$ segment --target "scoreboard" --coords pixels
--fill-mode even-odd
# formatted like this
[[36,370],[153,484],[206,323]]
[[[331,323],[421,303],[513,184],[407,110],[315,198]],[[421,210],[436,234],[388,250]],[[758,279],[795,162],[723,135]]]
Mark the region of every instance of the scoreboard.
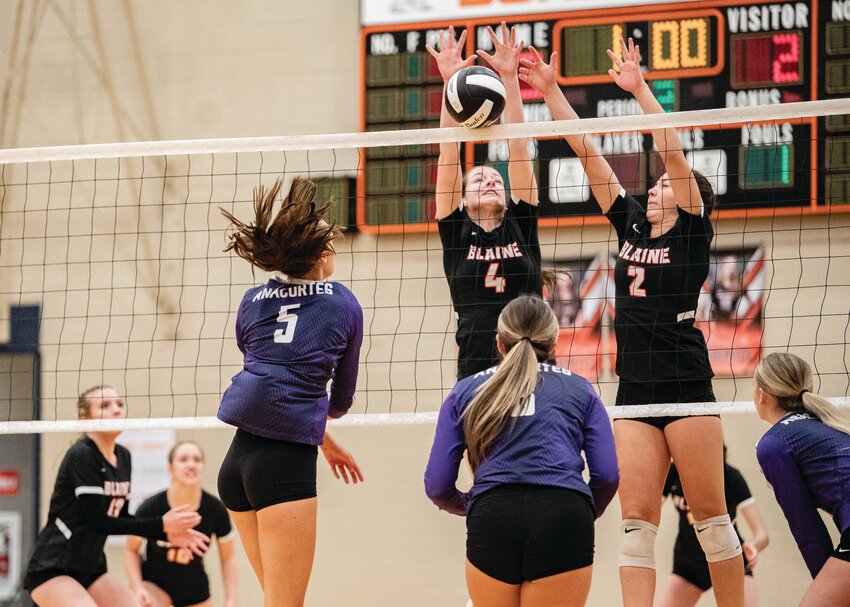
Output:
[[[795,2],[687,2],[623,7],[601,0],[595,10],[508,16],[504,19],[519,30],[519,38],[534,46],[546,59],[554,51],[559,51],[558,82],[579,117],[626,117],[641,113],[636,100],[611,82],[606,48],[619,49],[618,39],[632,37],[641,47],[647,82],[666,111],[738,107],[848,97],[848,115],[764,124],[723,124],[679,131],[683,146],[691,163],[713,181],[722,216],[815,213],[850,209],[850,0],[802,0]],[[439,127],[443,81],[424,45],[437,46],[439,32],[450,26],[468,30],[466,55],[493,48],[486,27],[497,25],[501,17],[365,27],[361,32],[362,102],[361,128],[365,131]],[[368,149],[357,182],[356,226],[366,232],[424,231],[434,229],[434,193],[438,145]],[[602,221],[579,161],[561,138],[536,140],[533,144],[535,169],[540,189],[540,226]],[[628,191],[635,196],[645,195],[663,169],[648,132],[594,135],[594,140]],[[462,156],[468,167],[485,161],[507,175],[507,142],[495,141],[463,144]],[[538,92],[521,82],[526,122],[552,119]]]

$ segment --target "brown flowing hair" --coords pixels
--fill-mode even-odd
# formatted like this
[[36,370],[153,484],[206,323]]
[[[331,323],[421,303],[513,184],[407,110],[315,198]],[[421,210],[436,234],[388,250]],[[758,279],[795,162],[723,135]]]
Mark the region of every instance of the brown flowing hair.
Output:
[[790,353],[771,353],[762,359],[755,371],[754,378],[756,385],[775,398],[779,407],[786,412],[806,412],[817,418],[823,423],[842,432],[850,434],[850,423],[829,400],[812,392],[813,386],[813,376],[810,366],[797,355]]
[[332,205],[331,200],[318,208],[315,202],[316,184],[312,181],[298,177],[294,180],[277,213],[273,214],[276,199],[283,183],[278,178],[270,188],[260,185],[253,190],[255,219],[253,223],[244,223],[223,208],[219,210],[230,221],[234,229],[228,236],[229,241],[224,251],[232,251],[256,267],[269,272],[278,271],[293,277],[301,277],[312,269],[324,253],[330,249],[332,241],[343,235],[336,225],[326,223],[323,217]]
[[535,390],[539,377],[538,362],[554,363],[554,352],[559,330],[557,321],[549,306],[537,295],[522,295],[506,305],[499,316],[497,332],[501,344],[505,351],[504,358],[493,375],[479,387],[475,396],[463,413],[465,435],[469,462],[474,471],[480,465],[490,448],[502,433],[511,417],[519,413]]

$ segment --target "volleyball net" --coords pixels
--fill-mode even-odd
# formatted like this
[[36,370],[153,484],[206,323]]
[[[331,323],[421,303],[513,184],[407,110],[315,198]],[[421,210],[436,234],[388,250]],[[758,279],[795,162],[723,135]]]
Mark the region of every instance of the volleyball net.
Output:
[[[65,431],[91,428],[75,420],[77,394],[92,385],[113,384],[126,396],[130,420],[98,422],[127,428],[212,427],[221,395],[243,362],[234,338],[235,312],[245,291],[269,277],[224,250],[228,225],[219,208],[245,220],[253,218],[252,188],[282,178],[285,190],[297,175],[317,181],[319,200],[333,199],[330,219],[345,228],[332,277],[351,288],[364,309],[364,333],[356,404],[344,423],[431,423],[456,377],[455,323],[434,216],[434,191],[440,142],[458,145],[465,168],[484,161],[508,177],[507,139],[530,138],[540,192],[540,238],[544,268],[559,270],[557,285],[544,293],[560,322],[557,363],[590,379],[609,405],[616,389],[613,267],[618,241],[596,205],[580,163],[560,136],[576,133],[591,139],[608,160],[626,190],[640,200],[664,170],[648,132],[651,127],[676,126],[689,160],[711,181],[718,196],[709,276],[702,290],[695,320],[707,338],[719,404],[693,405],[691,412],[752,411],[750,377],[761,355],[771,351],[794,351],[814,365],[817,391],[841,404],[847,402],[850,281],[850,120],[845,100],[556,122],[530,113],[528,123],[479,129],[380,130],[344,135],[137,143],[0,151],[0,432]],[[38,352],[38,407],[18,400],[16,385],[34,380],[28,357]],[[641,414],[665,415],[667,408],[641,408]]]

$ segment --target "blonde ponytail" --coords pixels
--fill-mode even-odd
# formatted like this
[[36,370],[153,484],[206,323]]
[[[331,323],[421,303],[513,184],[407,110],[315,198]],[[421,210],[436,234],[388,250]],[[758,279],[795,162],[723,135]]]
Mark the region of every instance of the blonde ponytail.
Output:
[[797,355],[790,353],[771,353],[762,359],[755,372],[754,377],[756,384],[766,392],[775,397],[780,408],[787,412],[799,411],[809,413],[826,425],[850,435],[850,420],[843,416],[833,404],[823,397],[812,392],[813,384],[813,376],[810,366]]
[[500,315],[497,331],[505,356],[492,377],[479,387],[475,396],[464,412],[464,427],[469,461],[474,471],[480,464],[489,449],[502,433],[510,418],[519,414],[536,388],[538,380],[538,361],[553,361],[554,349],[558,334],[558,324],[550,308],[538,296],[521,296],[507,304]]

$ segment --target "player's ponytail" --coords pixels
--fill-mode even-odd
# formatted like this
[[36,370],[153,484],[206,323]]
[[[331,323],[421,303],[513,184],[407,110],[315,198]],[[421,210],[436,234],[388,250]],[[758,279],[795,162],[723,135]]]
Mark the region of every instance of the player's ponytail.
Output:
[[244,223],[223,208],[219,210],[233,225],[234,231],[228,235],[228,243],[224,251],[232,251],[260,269],[271,272],[278,271],[293,277],[300,277],[309,272],[330,247],[331,241],[341,236],[341,232],[336,226],[324,222],[323,217],[331,205],[330,201],[317,209],[315,201],[316,184],[309,180],[296,177],[277,214],[273,216],[273,208],[282,184],[280,178],[267,190],[263,184],[253,190],[255,218],[253,223]]
[[557,320],[549,307],[540,297],[523,295],[510,302],[503,310],[499,317],[497,330],[500,342],[505,352],[504,357],[493,376],[479,387],[477,393],[464,412],[464,426],[469,462],[474,470],[480,465],[489,449],[504,430],[511,416],[516,416],[526,404],[538,381],[538,361],[554,362],[554,350],[558,335]]
[[790,353],[771,353],[762,359],[756,369],[754,376],[756,385],[775,398],[780,408],[787,412],[806,412],[817,418],[823,423],[840,431],[850,434],[850,423],[830,401],[812,392],[813,378],[810,366],[797,355]]

